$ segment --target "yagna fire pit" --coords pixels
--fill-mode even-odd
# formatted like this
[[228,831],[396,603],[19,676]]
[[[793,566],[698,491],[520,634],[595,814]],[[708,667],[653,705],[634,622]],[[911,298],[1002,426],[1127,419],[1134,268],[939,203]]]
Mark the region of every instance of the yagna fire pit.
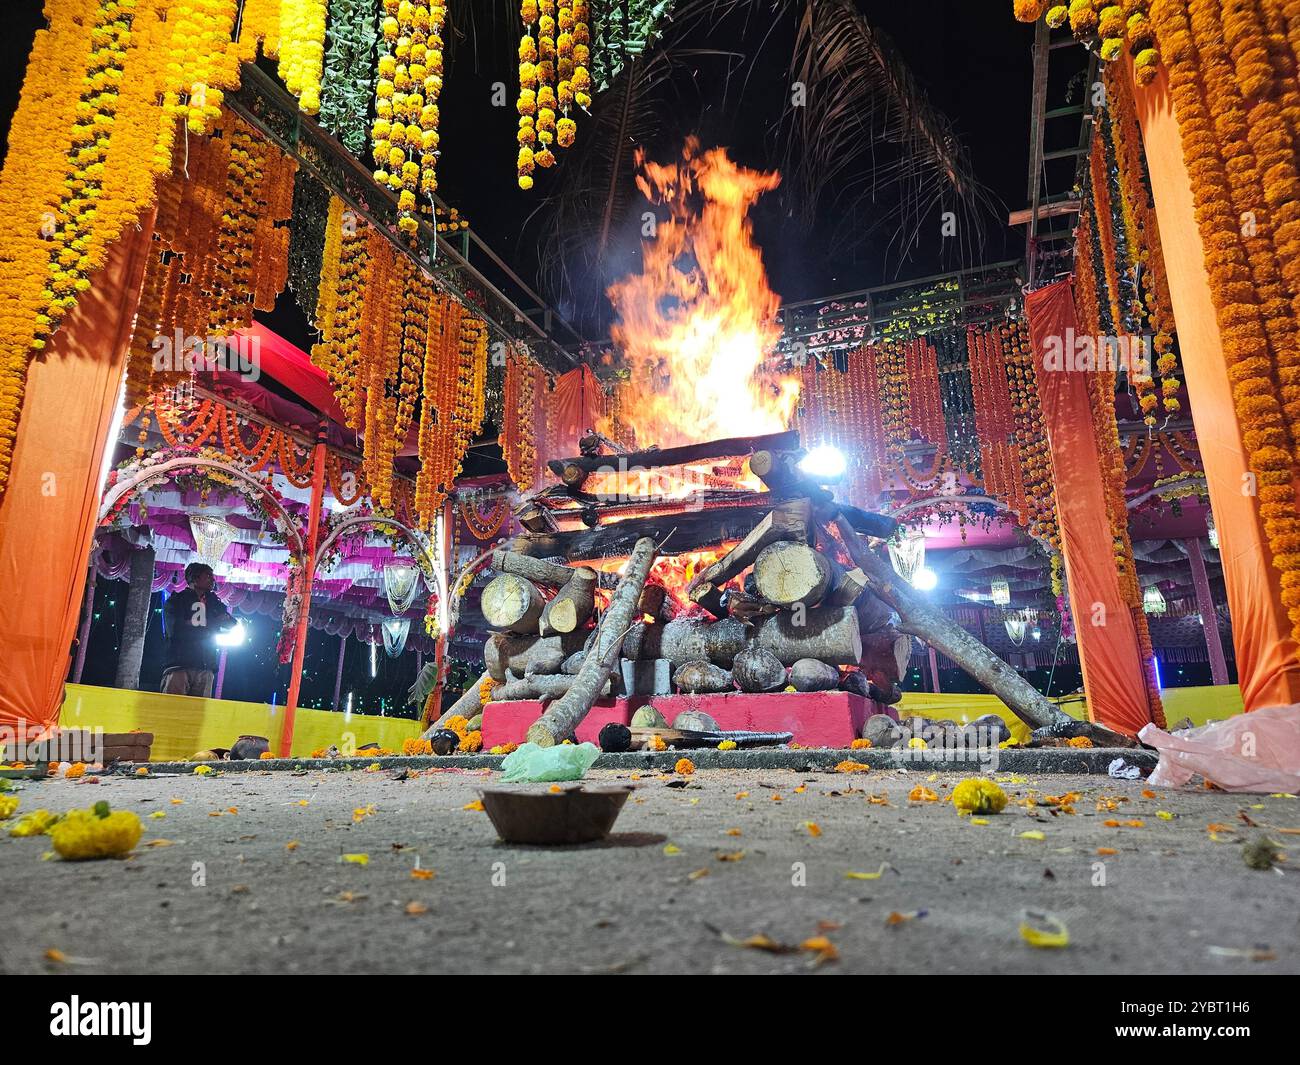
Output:
[[898,701],[914,635],[957,662],[1036,730],[1078,732],[1080,728],[977,640],[929,606],[879,554],[880,543],[898,531],[894,519],[839,503],[825,484],[802,472],[799,434],[790,432],[627,453],[594,431],[583,438],[578,456],[547,463],[560,482],[533,495],[516,512],[527,532],[481,560],[497,574],[483,590],[481,611],[495,631],[485,646],[486,673],[436,724],[455,714],[482,715],[484,746],[527,739],[545,746],[570,738],[591,738],[610,721],[628,726],[635,710],[649,702],[667,718],[686,710],[704,712],[722,729],[790,730],[798,743],[847,745],[867,717]]

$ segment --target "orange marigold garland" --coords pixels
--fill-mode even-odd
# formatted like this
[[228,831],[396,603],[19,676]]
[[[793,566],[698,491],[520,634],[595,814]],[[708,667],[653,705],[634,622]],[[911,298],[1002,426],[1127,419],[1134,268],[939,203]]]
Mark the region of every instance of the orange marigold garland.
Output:
[[531,490],[538,477],[538,456],[535,426],[545,384],[545,372],[521,345],[515,345],[507,354],[503,404],[503,423],[500,443],[510,479],[522,492]]
[[[1292,477],[1297,464],[1290,423],[1274,376],[1270,345],[1251,275],[1251,256],[1241,232],[1243,209],[1234,204],[1229,172],[1220,155],[1221,138],[1211,117],[1206,99],[1226,90],[1232,72],[1216,68],[1204,70],[1184,4],[1175,0],[1153,0],[1150,11],[1168,63],[1170,92],[1175,106],[1205,253],[1211,291],[1218,318],[1247,456],[1258,481],[1259,511],[1275,567],[1281,575],[1282,597],[1296,634],[1300,636],[1300,520]],[[1300,39],[1300,24],[1287,23],[1293,48]],[[1222,145],[1234,161],[1241,151],[1239,144]],[[1202,9],[1198,11],[1202,18],[1214,17]]]
[[1055,507],[1054,476],[1050,447],[1042,417],[1034,358],[1027,324],[1011,322],[1002,327],[1002,338],[1006,354],[1007,380],[1012,399],[1016,436],[1029,515],[1028,531],[1054,555],[1060,555],[1061,542]]

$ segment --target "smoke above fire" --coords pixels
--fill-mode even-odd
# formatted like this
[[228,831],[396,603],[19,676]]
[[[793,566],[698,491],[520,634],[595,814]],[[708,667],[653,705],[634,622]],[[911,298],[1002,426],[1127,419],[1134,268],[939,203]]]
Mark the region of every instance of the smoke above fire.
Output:
[[631,377],[623,389],[618,419],[635,431],[637,446],[671,446],[727,437],[778,432],[786,429],[798,400],[798,377],[780,374],[772,365],[772,355],[781,331],[775,319],[780,300],[768,284],[759,248],[754,243],[749,211],[761,195],[777,187],[781,175],[739,167],[722,148],[701,152],[697,140],[690,138],[679,160],[667,165],[650,162],[638,151],[637,185],[650,202],[668,207],[669,217],[656,223],[653,236],[643,241],[641,271],[616,282],[607,291],[617,316],[610,334]]

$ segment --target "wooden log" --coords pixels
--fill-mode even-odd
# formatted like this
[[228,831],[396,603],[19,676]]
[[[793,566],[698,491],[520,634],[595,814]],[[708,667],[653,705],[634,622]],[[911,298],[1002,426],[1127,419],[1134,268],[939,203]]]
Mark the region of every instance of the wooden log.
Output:
[[754,562],[755,585],[761,598],[782,608],[801,604],[807,607],[817,605],[832,587],[836,574],[830,559],[805,543],[778,541],[764,548]]
[[542,643],[539,640],[539,644],[528,658],[523,673],[524,678],[537,674],[544,675],[562,672],[562,666],[567,657],[563,646],[558,646],[548,643]]
[[563,557],[571,562],[622,557],[629,554],[638,539],[649,537],[661,544],[660,553],[667,555],[713,547],[724,541],[743,539],[767,514],[766,496],[759,495],[748,503],[689,512],[674,512],[624,519],[594,528],[583,528],[547,534],[526,533],[516,537],[511,543],[512,551],[537,558]]
[[927,602],[896,574],[888,562],[869,549],[844,516],[834,518],[834,526],[855,564],[867,575],[871,590],[900,614],[900,631],[917,636],[953,661],[990,692],[996,695],[1032,729],[1057,725],[1069,716],[1054,706],[1011,667],[963,629],[929,606]]
[[624,568],[623,575],[602,618],[593,649],[586,657],[571,686],[528,730],[526,739],[544,747],[553,745],[571,734],[585,717],[607,682],[617,659],[624,636],[633,622],[636,607],[656,554],[656,541],[646,538],[637,542]]
[[892,693],[896,686],[901,694],[901,683],[906,676],[912,648],[912,637],[901,634],[890,624],[879,631],[863,635],[863,654],[860,664],[861,671],[882,693]]
[[699,602],[694,595],[694,590],[708,583],[719,587],[748,568],[766,547],[778,541],[807,541],[812,530],[810,501],[805,498],[783,502],[772,508],[728,554],[696,575],[688,590],[693,601]]
[[853,605],[858,615],[860,632],[864,635],[881,630],[890,625],[895,617],[893,608],[869,589],[857,598]]
[[531,664],[535,659],[543,660],[558,651],[563,655],[569,655],[582,650],[586,637],[586,633],[579,633],[542,637],[535,635],[519,635],[503,633],[493,633],[487,640],[484,649],[484,659],[489,674],[494,680],[505,681],[509,672],[521,677],[529,672]]
[[698,616],[680,616],[665,624],[646,624],[640,621],[630,628],[623,642],[623,657],[633,660],[668,659],[675,668],[693,660],[708,660],[730,669],[736,655],[750,641],[750,627],[735,618],[724,617],[716,621],[710,621]]
[[489,582],[482,592],[480,610],[492,628],[523,634],[536,632],[546,601],[532,582],[515,574],[502,573]]
[[834,497],[831,492],[818,483],[817,479],[806,474],[797,467],[801,454],[796,452],[766,449],[755,452],[749,459],[750,471],[764,483],[774,495],[794,495],[805,496],[820,505],[832,505]]
[[899,526],[896,520],[888,516],[872,512],[864,511],[858,508],[844,504],[835,504],[834,509],[841,516],[847,519],[850,526],[858,533],[878,539],[889,539],[897,533]]
[[482,712],[481,689],[488,680],[494,679],[490,673],[486,671],[476,681],[465,690],[457,701],[431,724],[421,735],[420,739],[429,739],[435,731],[443,727],[446,721],[455,716],[463,716],[467,721]]
[[636,608],[637,615],[643,618],[648,618],[654,621],[664,621],[671,620],[672,614],[672,605],[666,587],[661,584],[647,584],[643,590]]
[[703,608],[716,618],[721,618],[728,615],[729,609],[725,602],[725,594],[719,586],[708,581],[693,588],[689,593],[691,600]]
[[[576,675],[554,674],[535,674],[500,685],[493,690],[490,701],[537,700],[550,701],[567,693],[578,679]],[[608,678],[603,688],[599,692],[597,697],[608,695],[612,687]]]
[[839,606],[856,604],[859,598],[867,587],[867,577],[860,568],[855,567],[848,570],[843,571],[838,582],[830,593],[823,601],[826,605]]
[[736,687],[743,692],[755,693],[774,692],[786,687],[786,668],[772,652],[751,644],[736,655],[732,667],[732,676]]
[[586,622],[594,610],[595,595],[598,579],[595,571],[587,567],[577,567],[572,570],[570,578],[551,601],[546,605],[541,617],[540,630],[542,635],[574,632]]
[[672,681],[682,691],[692,694],[720,693],[734,690],[732,674],[716,664],[703,660],[695,660],[684,663],[675,670]]
[[781,433],[750,437],[737,437],[661,449],[656,448],[615,456],[592,454],[548,461],[548,468],[567,485],[580,486],[589,474],[606,470],[616,473],[629,470],[659,468],[698,462],[708,459],[750,455],[760,449],[789,450],[798,446],[799,439],[797,431],[792,430]]
[[855,612],[852,607],[812,607],[782,612],[761,621],[755,627],[755,640],[759,646],[771,651],[783,664],[790,665],[802,658],[814,658],[829,664],[857,664],[861,658],[862,646]]
[[554,531],[555,523],[548,510],[540,506],[535,502],[530,500],[520,505],[513,514],[524,529],[534,532]]
[[739,591],[729,590],[724,597],[725,609],[730,616],[746,623],[754,624],[761,619],[779,613],[780,607],[765,601],[754,595]]
[[[569,582],[574,572],[574,567],[504,549],[491,552],[489,567],[499,573],[512,573],[534,582],[561,588]],[[618,582],[615,574],[597,573],[599,587],[612,588]]]
[[790,671],[790,683],[797,691],[806,692],[833,690],[839,686],[841,678],[840,670],[833,666],[815,659],[805,658],[794,663]]

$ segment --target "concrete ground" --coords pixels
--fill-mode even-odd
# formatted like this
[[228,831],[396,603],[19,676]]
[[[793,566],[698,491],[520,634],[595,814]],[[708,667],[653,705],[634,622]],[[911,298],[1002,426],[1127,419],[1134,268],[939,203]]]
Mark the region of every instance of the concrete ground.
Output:
[[[1012,801],[1005,812],[976,825],[945,802],[908,802],[917,784],[945,799],[961,775],[920,770],[852,773],[717,769],[686,776],[595,769],[591,782],[634,784],[635,789],[606,844],[552,849],[502,845],[484,813],[465,809],[497,775],[486,770],[352,771],[258,772],[30,783],[19,792],[23,810],[82,808],[102,799],[142,817],[145,836],[128,860],[78,863],[43,859],[49,840],[0,838],[0,971],[11,973],[295,972],[762,973],[1298,973],[1300,961],[1300,834],[1300,799],[1161,789],[1145,798],[1146,783],[1095,776],[997,774]],[[1019,934],[1024,908],[1048,910],[1068,926],[1071,942],[1064,950],[1034,949]],[[1244,844],[1265,830],[1292,850],[1286,873],[1252,870],[1243,861]],[[835,961],[798,948],[784,954],[735,944],[758,934],[790,948],[821,934],[835,946]],[[1071,814],[1019,803],[1078,791]],[[341,861],[342,855],[368,855],[367,864]],[[1106,819],[1142,823],[1108,828]]]

